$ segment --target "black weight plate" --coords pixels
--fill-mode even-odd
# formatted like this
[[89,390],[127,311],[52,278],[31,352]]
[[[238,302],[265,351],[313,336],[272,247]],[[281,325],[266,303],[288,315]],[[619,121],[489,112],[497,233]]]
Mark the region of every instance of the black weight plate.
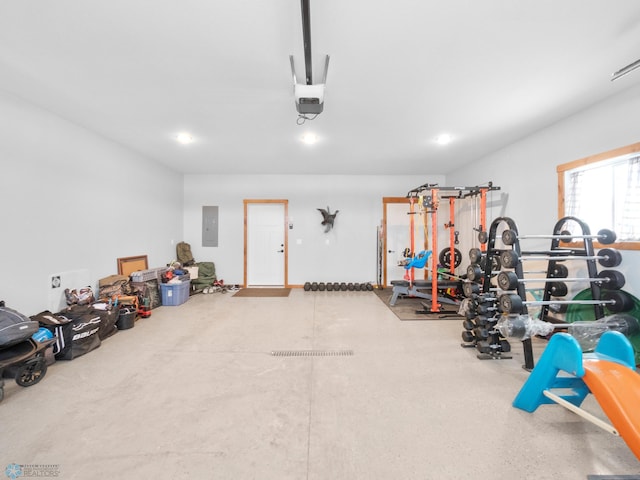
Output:
[[518,276],[513,272],[509,272],[503,271],[498,274],[497,279],[498,286],[503,290],[512,290],[517,289],[518,283]]
[[499,297],[499,302],[500,308],[503,312],[508,313],[521,313],[523,308],[523,304],[522,299],[518,295],[512,294],[504,294]]
[[626,281],[624,275],[620,272],[616,270],[604,270],[598,273],[598,277],[605,280],[602,285],[605,288],[609,290],[620,290],[624,286]]
[[617,237],[614,231],[607,229],[601,229],[598,233],[598,242],[604,245],[611,244],[615,242],[617,238]]
[[469,282],[464,282],[462,287],[465,297],[470,298],[475,294],[481,293],[480,292],[480,287],[478,284]]
[[488,241],[488,233],[485,231],[480,231],[478,234],[478,241],[482,244],[486,244]]
[[502,242],[506,245],[512,245],[516,243],[517,239],[517,234],[515,231],[511,230],[507,229],[509,230],[504,230],[502,233]]
[[550,292],[552,296],[557,297],[562,297],[568,294],[568,288],[565,282],[553,282],[550,288]]
[[479,264],[482,257],[482,251],[478,248],[471,248],[469,251],[469,258],[471,263],[475,264]]
[[560,232],[559,237],[559,241],[565,243],[571,243],[572,241],[571,232],[567,230],[564,230]]
[[[451,252],[450,248],[445,248],[440,252],[439,257],[439,264],[443,267],[449,269],[451,268]],[[458,249],[454,249],[454,260],[453,265],[455,269],[461,264],[462,260],[462,254]]]
[[500,255],[500,260],[502,265],[506,268],[514,268],[517,264],[519,260],[518,256],[516,252],[512,250],[504,250]]
[[601,265],[608,268],[615,267],[619,266],[622,261],[622,257],[619,251],[613,248],[606,248],[600,250],[596,256],[603,257],[598,260]]
[[615,313],[626,312],[632,310],[635,306],[633,298],[625,292],[620,290],[606,290],[602,292],[602,299],[608,302],[607,307],[611,312]]
[[479,266],[477,265],[469,265],[467,268],[467,278],[472,281],[478,280],[482,277],[483,273]]
[[556,264],[553,268],[551,275],[553,278],[567,278],[568,276],[568,268],[564,265],[560,264]]

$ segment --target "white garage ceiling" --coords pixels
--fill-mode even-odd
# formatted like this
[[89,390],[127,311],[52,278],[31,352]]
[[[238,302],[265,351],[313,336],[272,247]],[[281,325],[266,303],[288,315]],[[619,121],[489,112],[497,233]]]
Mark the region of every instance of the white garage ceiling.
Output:
[[[636,0],[403,0],[387,1],[311,0],[311,34],[315,76],[320,76],[325,53],[331,55],[324,110],[316,119],[297,126],[289,54],[296,56],[299,82],[303,77],[301,1],[114,0],[102,2],[74,0],[0,0],[0,88],[18,96],[158,162],[185,173],[416,174],[444,174],[595,103],[640,83],[640,69],[612,83],[611,73],[640,58],[640,3]],[[184,147],[174,140],[179,131],[189,131],[196,141]],[[448,131],[454,139],[446,148],[434,143],[436,135]],[[310,147],[299,140],[306,131],[316,133],[318,142]]]

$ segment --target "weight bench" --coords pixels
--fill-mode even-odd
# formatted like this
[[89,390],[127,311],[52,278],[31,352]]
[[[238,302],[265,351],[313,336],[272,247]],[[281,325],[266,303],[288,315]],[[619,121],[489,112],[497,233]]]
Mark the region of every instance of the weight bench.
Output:
[[[433,297],[430,293],[421,292],[420,290],[428,289],[432,288],[432,280],[416,280],[412,283],[406,280],[392,280],[391,284],[393,287],[393,293],[389,303],[393,307],[400,295],[422,298],[431,301]],[[438,290],[451,288],[455,288],[458,286],[458,282],[446,281],[438,281]],[[456,301],[438,296],[437,299],[439,302],[454,305],[459,305]]]

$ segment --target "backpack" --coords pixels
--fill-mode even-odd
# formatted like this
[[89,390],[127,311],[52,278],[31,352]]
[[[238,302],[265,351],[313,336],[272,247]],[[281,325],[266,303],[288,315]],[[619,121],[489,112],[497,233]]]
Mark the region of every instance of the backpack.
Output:
[[194,264],[195,262],[194,258],[192,254],[190,244],[183,242],[179,242],[176,246],[176,252],[177,260],[181,265],[185,266],[189,266]]

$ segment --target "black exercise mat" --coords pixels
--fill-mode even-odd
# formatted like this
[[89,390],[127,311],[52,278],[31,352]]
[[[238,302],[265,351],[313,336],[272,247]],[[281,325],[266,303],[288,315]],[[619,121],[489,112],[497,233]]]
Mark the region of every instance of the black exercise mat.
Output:
[[430,312],[431,302],[422,298],[410,297],[399,297],[393,307],[389,304],[393,291],[392,287],[382,289],[374,288],[374,291],[380,300],[402,321],[417,321],[440,320],[451,320],[460,321],[464,317],[457,315],[458,306],[441,304],[443,311],[439,312]]

